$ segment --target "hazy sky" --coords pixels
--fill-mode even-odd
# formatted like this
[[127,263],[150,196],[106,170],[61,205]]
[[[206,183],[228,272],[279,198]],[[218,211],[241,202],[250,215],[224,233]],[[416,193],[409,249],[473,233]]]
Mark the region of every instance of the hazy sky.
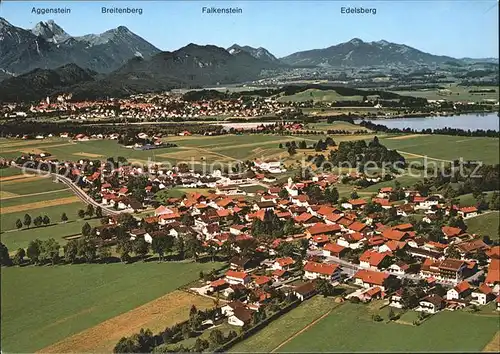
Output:
[[[198,1],[194,0],[176,1],[80,1],[46,1],[1,1],[0,15],[17,27],[32,28],[37,22],[53,19],[70,34],[75,36],[91,33],[100,33],[111,28],[124,25],[162,50],[175,50],[189,43],[218,45],[226,48],[235,43],[257,47],[264,47],[280,58],[297,51],[326,47],[358,37],[365,41],[374,41],[384,39],[391,42],[402,43],[430,53],[458,57],[498,57],[498,0],[438,1],[434,0],[350,1],[229,1]],[[121,14],[101,14],[102,6],[111,7],[139,7],[143,9],[143,15]],[[201,9],[205,7],[241,7],[243,14],[203,14]],[[33,7],[41,8],[54,7],[66,7],[71,9],[71,14],[36,15],[31,13]],[[341,14],[341,7],[353,7],[376,8],[376,14]]]

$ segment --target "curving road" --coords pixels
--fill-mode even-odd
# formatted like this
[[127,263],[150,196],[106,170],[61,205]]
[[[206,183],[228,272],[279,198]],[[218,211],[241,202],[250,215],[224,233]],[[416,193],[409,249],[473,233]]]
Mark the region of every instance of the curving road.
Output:
[[42,174],[46,176],[50,175],[52,177],[56,180],[68,186],[73,192],[77,196],[87,205],[92,205],[96,208],[100,206],[104,215],[119,215],[121,212],[102,205],[94,200],[72,181],[72,180],[65,176],[54,173],[49,173],[46,171],[41,171],[37,169],[28,168],[15,165],[15,167],[21,169],[25,171],[34,173],[38,174]]

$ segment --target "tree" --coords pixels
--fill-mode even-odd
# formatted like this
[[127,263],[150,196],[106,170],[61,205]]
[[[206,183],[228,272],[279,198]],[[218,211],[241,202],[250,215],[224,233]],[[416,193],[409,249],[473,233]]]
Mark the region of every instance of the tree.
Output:
[[224,343],[224,337],[222,332],[218,329],[215,329],[211,331],[209,337],[210,342],[215,346],[218,346]]
[[101,206],[97,206],[95,210],[95,214],[97,218],[102,218],[103,215]]
[[20,265],[24,262],[24,258],[26,255],[26,253],[24,249],[23,248],[19,248],[16,253],[13,259],[14,266],[15,265]]
[[52,265],[56,264],[59,260],[59,256],[60,246],[58,242],[53,238],[49,238],[48,240],[44,241],[41,243],[40,254],[40,259],[44,261],[47,261],[52,263]]
[[118,217],[118,224],[121,224],[125,229],[129,230],[135,228],[137,225],[137,221],[131,214],[127,213],[120,213]]
[[120,259],[124,262],[128,262],[130,259],[130,252],[132,252],[132,245],[129,239],[119,239],[117,247],[117,252],[120,253]]
[[197,338],[194,345],[193,350],[195,352],[201,353],[202,352],[209,348],[209,343],[208,341],[201,338]]
[[355,191],[353,191],[350,195],[351,199],[358,199],[359,197],[358,193]]
[[187,241],[185,245],[185,249],[187,257],[193,257],[197,262],[199,257],[199,253],[201,253],[203,249],[201,241],[196,237],[192,237],[187,240]]
[[61,216],[61,221],[64,223],[68,221],[68,218],[65,212],[63,212]]
[[83,209],[79,209],[81,210],[78,210],[78,217],[83,219],[85,216],[85,211]]
[[78,244],[77,240],[71,240],[63,247],[64,253],[64,260],[68,263],[73,263],[76,261],[78,253]]
[[181,221],[181,223],[184,225],[189,226],[193,226],[194,224],[194,220],[193,216],[188,213],[186,213],[182,216]]
[[44,225],[46,225],[50,224],[50,218],[46,215],[44,216],[42,221]]
[[174,248],[175,250],[178,254],[180,259],[184,259],[185,255],[185,245],[184,240],[182,237],[178,237],[175,242],[174,244]]
[[333,204],[335,204],[337,203],[339,198],[339,194],[337,188],[334,186],[330,186],[332,187],[327,188],[324,193],[325,199]]
[[33,221],[34,225],[37,227],[41,226],[43,222],[43,220],[41,216],[37,216]]
[[26,253],[27,257],[31,260],[32,263],[37,264],[39,261],[40,254],[41,248],[41,241],[38,239],[37,239],[30,241],[30,242],[27,248]]
[[459,251],[455,245],[450,245],[446,251],[446,255],[450,258],[459,259],[461,259],[461,255]]
[[87,221],[82,227],[82,228],[81,232],[84,237],[86,237],[90,236],[91,232],[91,228],[92,229],[89,223]]
[[288,191],[286,190],[288,189],[283,188],[283,190],[282,188],[278,194],[281,199],[288,199],[289,195]]
[[141,237],[141,238],[136,239],[133,243],[133,250],[136,255],[142,258],[144,258],[147,254],[149,251],[149,243],[145,241],[145,239]]
[[83,257],[87,263],[91,263],[96,259],[97,251],[95,241],[86,237],[87,238],[79,239],[78,242],[78,256]]
[[85,214],[91,219],[94,214],[94,206],[92,204],[88,204],[86,210]]
[[330,296],[334,294],[334,288],[333,286],[328,280],[319,278],[321,279],[317,279],[315,285],[316,291],[325,297]]
[[286,235],[290,235],[294,233],[295,231],[295,223],[293,219],[288,219],[285,223],[283,229],[284,234]]
[[288,147],[288,152],[290,156],[292,156],[296,154],[296,147],[294,145],[290,145],[289,149]]
[[155,237],[153,238],[151,247],[153,252],[158,254],[160,262],[162,260],[165,253],[170,253],[172,250],[174,244],[174,240],[172,236],[168,235],[167,235],[159,237]]
[[7,266],[11,264],[11,261],[8,249],[1,241],[0,243],[0,265],[5,266]]
[[100,245],[97,250],[99,258],[106,263],[107,263],[109,259],[111,256],[111,250],[109,246],[101,245]]
[[25,214],[23,224],[28,228],[30,227],[32,220],[30,215],[29,214]]
[[22,221],[19,219],[17,219],[16,222],[16,227],[17,229],[21,229],[23,225]]

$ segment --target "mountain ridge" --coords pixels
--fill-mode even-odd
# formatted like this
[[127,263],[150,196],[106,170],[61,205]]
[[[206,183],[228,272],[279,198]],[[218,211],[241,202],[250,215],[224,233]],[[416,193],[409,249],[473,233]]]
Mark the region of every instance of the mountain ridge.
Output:
[[122,25],[99,34],[94,34],[76,37],[71,36],[52,20],[45,21],[37,23],[33,29],[25,29],[12,25],[5,18],[0,18],[0,59],[0,69],[17,74],[23,74],[37,68],[48,69],[54,69],[69,63],[75,63],[81,68],[93,70],[102,73],[109,73],[123,65],[131,58],[139,54],[144,57],[148,57],[161,51],[160,50]]

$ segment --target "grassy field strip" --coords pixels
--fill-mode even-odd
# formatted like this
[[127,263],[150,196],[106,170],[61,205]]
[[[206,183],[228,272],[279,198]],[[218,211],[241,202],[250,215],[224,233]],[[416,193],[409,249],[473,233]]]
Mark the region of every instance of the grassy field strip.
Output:
[[456,351],[465,352],[482,350],[498,331],[498,316],[493,317],[477,316],[465,311],[443,311],[433,316],[419,326],[412,326],[389,322],[376,322],[372,320],[369,305],[360,305],[345,303],[316,324],[280,348],[279,352],[344,352],[348,351],[393,352],[404,352],[408,351],[417,352],[432,351],[436,352],[449,351]]
[[494,336],[490,342],[484,347],[482,351],[485,352],[496,352],[496,353],[500,352],[500,331],[498,331]]
[[[1,284],[2,288],[2,330],[1,335],[2,349],[6,352],[33,352],[46,348],[67,338],[134,309],[158,298],[197,278],[200,270],[206,271],[220,267],[222,263],[199,263],[177,262],[166,263],[148,262],[138,262],[133,264],[82,264],[47,267],[13,267],[2,270]],[[155,320],[154,315],[163,316],[160,309],[151,308],[148,313],[152,315],[150,326]],[[137,312],[136,317],[128,317],[131,321],[144,321]],[[105,341],[111,333],[102,333],[101,341]],[[131,324],[128,330],[135,331],[140,329]],[[81,352],[78,348],[74,348],[76,352]],[[141,322],[136,325],[141,326]]]
[[299,306],[278,318],[259,331],[230,349],[230,352],[240,353],[243,352],[270,352],[281,344],[285,338],[289,338],[322,316],[334,307],[338,305],[333,299],[320,296],[316,296],[303,302]]
[[0,177],[0,182],[5,183],[5,182],[14,180],[23,179],[30,177],[35,177],[35,175],[31,174],[20,174],[18,175],[14,175],[10,176]]
[[36,180],[38,180],[43,177],[35,176],[36,175],[24,176],[24,174],[22,178],[17,178],[5,181],[2,181],[2,187],[20,183],[32,182]]
[[334,309],[330,309],[328,312],[322,315],[293,335],[287,339],[282,343],[272,350],[271,353],[275,352],[283,346],[285,345],[299,335],[306,331],[320,321],[329,315],[333,310]]
[[17,205],[8,207],[0,207],[0,213],[3,214],[15,213],[17,212],[48,207],[75,203],[79,201],[79,198],[76,196],[72,196],[70,197],[62,198],[37,202],[26,204]]
[[63,191],[67,191],[71,190],[69,188],[65,188],[65,189],[49,191],[33,193],[24,195],[14,195],[9,197],[5,197],[2,199],[8,199],[25,198],[35,196],[48,194],[59,193]]
[[75,352],[75,353],[92,352],[96,353],[103,352],[112,352],[114,346],[122,336],[129,336],[137,332],[142,328],[149,328],[156,333],[168,326],[171,326],[188,318],[189,311],[191,306],[194,305],[201,310],[214,306],[211,299],[177,290],[120,315],[105,321],[95,326],[76,334],[48,347],[42,349],[38,353],[64,353]]
[[438,161],[447,162],[453,162],[450,160],[448,160],[431,157],[426,155],[422,155],[408,152],[400,150],[396,150],[400,153],[404,155],[412,156],[418,158],[425,158],[434,160]]
[[75,145],[76,143],[72,142],[74,143],[64,143],[58,144],[46,145],[38,147],[35,147],[31,148],[31,147],[18,149],[8,150],[4,152],[12,152],[19,151],[23,153],[39,153],[46,152],[45,148],[59,147],[71,145]]
[[487,235],[493,240],[500,240],[500,211],[488,211],[490,212],[485,212],[475,217],[469,218],[465,220],[467,227],[467,232],[482,235],[482,236]]

